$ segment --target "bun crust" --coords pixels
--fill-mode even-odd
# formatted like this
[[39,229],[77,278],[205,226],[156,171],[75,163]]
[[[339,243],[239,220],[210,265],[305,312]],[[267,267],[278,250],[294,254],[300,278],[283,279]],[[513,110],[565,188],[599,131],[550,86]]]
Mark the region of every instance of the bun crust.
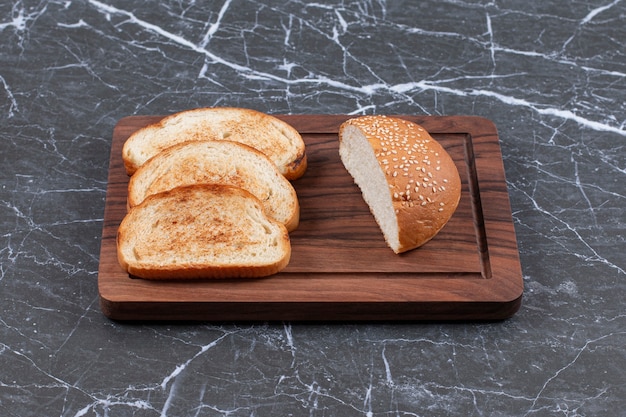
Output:
[[205,140],[228,140],[243,143],[256,149],[268,156],[276,165],[281,173],[289,180],[297,179],[304,174],[307,166],[304,143],[300,134],[290,125],[271,115],[249,109],[222,107],[200,108],[176,113],[166,117],[154,124],[145,127],[137,131],[128,138],[123,147],[122,155],[127,174],[131,175],[150,158],[169,147],[182,142]]
[[455,163],[443,147],[428,134],[421,126],[403,119],[381,116],[363,116],[346,121],[340,128],[339,135],[340,144],[339,151],[344,165],[360,189],[384,235],[387,244],[398,254],[421,246],[433,238],[447,223],[457,208],[461,193],[461,182]]
[[117,241],[118,260],[121,266],[131,275],[147,279],[176,279],[260,277],[276,273],[286,267],[290,259],[291,249],[288,232],[282,224],[266,216],[263,207],[257,198],[241,188],[225,185],[206,184],[180,187],[147,197],[141,204],[130,209],[118,228]]

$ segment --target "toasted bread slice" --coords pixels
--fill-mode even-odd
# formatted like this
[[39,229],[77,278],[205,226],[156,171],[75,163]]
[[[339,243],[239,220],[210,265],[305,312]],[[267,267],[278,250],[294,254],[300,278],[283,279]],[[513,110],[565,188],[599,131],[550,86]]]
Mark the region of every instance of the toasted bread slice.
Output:
[[122,155],[127,174],[131,175],[150,158],[167,148],[181,142],[204,140],[221,140],[225,139],[246,144],[266,154],[276,165],[281,173],[288,179],[292,180],[300,177],[305,172],[307,164],[304,141],[299,133],[290,125],[273,116],[249,109],[223,107],[225,108],[202,108],[185,111],[168,116],[156,123],[143,128],[131,135],[124,144]]
[[219,141],[201,141],[187,142],[175,145],[161,152],[142,165],[130,179],[128,189],[128,203],[130,208],[142,202],[147,196],[172,189],[179,186],[206,183],[226,184],[242,188],[250,192],[260,200],[268,215],[286,226],[288,231],[295,230],[299,222],[299,205],[296,193],[292,185],[278,170],[275,165],[262,153],[246,145],[226,140]]
[[258,277],[274,274],[286,267],[290,259],[291,249],[288,232],[282,224],[266,216],[260,201],[250,193],[240,188],[226,185],[196,185],[177,188],[150,196],[139,205],[131,208],[119,226],[117,237],[117,248],[120,265],[131,275],[147,279],[186,279]]

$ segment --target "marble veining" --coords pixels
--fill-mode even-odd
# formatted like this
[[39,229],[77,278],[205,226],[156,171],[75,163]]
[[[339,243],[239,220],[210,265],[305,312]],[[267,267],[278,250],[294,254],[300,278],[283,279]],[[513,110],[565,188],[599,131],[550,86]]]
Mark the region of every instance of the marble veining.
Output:
[[[623,0],[565,1],[385,1],[363,0],[327,2],[228,0],[219,1],[11,0],[0,5],[0,416],[441,416],[626,416],[626,315],[624,307],[626,268],[626,48],[626,4]],[[523,307],[512,319],[495,323],[118,323],[105,319],[98,306],[97,274],[111,135],[117,120],[133,114],[163,114],[200,106],[244,106],[271,113],[476,115],[488,118],[498,127],[525,282]]]

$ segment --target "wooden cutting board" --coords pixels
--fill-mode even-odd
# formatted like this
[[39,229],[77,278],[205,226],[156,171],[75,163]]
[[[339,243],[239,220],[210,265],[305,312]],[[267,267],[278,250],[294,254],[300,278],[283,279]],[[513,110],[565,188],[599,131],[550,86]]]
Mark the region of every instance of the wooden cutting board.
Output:
[[519,257],[496,127],[488,119],[462,116],[399,116],[420,124],[447,149],[456,163],[461,176],[463,189],[459,207],[449,222],[435,238],[421,248],[399,255],[394,254],[387,246],[357,187],[341,163],[338,153],[338,128],[350,115],[276,115],[301,132],[307,146],[308,168],[304,176],[293,182],[301,204],[301,220],[298,229],[291,233],[292,253],[290,264],[283,272],[267,278],[193,281],[151,281],[129,277],[118,264],[115,239],[118,226],[126,212],[127,178],[121,156],[123,143],[134,130],[159,120],[162,116],[132,116],[120,120],[113,133],[98,280],[101,309],[107,317],[117,320],[308,321],[347,320],[496,320],[511,317],[521,306],[523,286]]

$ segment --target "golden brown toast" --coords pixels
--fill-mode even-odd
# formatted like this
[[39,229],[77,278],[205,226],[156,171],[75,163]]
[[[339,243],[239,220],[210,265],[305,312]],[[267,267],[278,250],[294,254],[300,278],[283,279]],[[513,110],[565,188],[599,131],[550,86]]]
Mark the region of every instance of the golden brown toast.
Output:
[[240,188],[227,185],[200,185],[196,184],[177,188],[147,197],[141,204],[131,208],[119,226],[117,238],[118,258],[121,266],[131,275],[147,279],[193,279],[259,277],[274,274],[286,267],[290,259],[291,249],[288,232],[282,224],[266,216],[260,201],[250,193]]
[[296,193],[290,182],[281,174],[273,163],[262,153],[246,145],[226,140],[219,141],[203,141],[185,142],[171,147],[161,152],[142,165],[130,179],[128,189],[128,203],[131,208],[142,202],[147,196],[185,185],[211,183],[233,185],[247,190],[260,200],[268,215],[285,225],[288,231],[296,230],[299,220],[299,205]]
[[305,145],[300,134],[290,125],[271,115],[249,109],[222,107],[200,108],[176,113],[166,117],[154,124],[145,127],[132,134],[125,142],[122,153],[124,163],[127,173],[131,175],[150,158],[169,147],[182,142],[204,140],[229,140],[243,143],[256,149],[268,156],[276,165],[281,173],[288,179],[292,180],[300,177],[305,172],[307,164],[305,152]]

